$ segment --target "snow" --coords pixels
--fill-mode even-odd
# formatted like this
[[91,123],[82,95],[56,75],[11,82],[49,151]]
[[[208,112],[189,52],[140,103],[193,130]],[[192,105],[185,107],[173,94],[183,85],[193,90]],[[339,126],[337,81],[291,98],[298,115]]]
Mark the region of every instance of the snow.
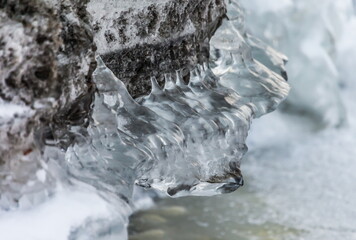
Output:
[[89,218],[103,218],[111,216],[111,212],[106,201],[93,192],[74,189],[64,189],[58,191],[53,197],[46,202],[29,210],[20,210],[8,212],[2,211],[0,213],[0,225],[1,239],[6,240],[22,240],[26,239],[31,240],[62,240],[67,239],[73,227],[78,227]]
[[21,105],[10,103],[1,103],[0,101],[0,121],[9,120],[13,118],[15,114],[18,115],[24,115],[30,113],[31,109],[29,107]]

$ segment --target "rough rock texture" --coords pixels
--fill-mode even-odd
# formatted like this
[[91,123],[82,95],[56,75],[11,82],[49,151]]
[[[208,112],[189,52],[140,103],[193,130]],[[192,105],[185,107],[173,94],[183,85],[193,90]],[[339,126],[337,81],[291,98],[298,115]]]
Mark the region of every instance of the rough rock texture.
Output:
[[224,0],[187,0],[129,1],[129,4],[124,1],[119,2],[112,0],[107,1],[103,4],[97,0],[88,3],[88,10],[91,16],[93,26],[95,33],[95,41],[98,47],[98,51],[107,66],[124,82],[132,96],[136,97],[149,93],[150,87],[149,76],[157,76],[159,83],[163,83],[163,73],[168,73],[175,69],[191,70],[197,63],[201,63],[209,57],[209,40],[219,25],[226,12]]
[[[44,122],[49,123],[53,110],[50,114],[45,110],[57,108],[56,100],[61,96],[58,79],[58,68],[56,62],[56,56],[61,44],[60,37],[60,25],[54,16],[54,12],[43,5],[33,2],[20,3],[15,1],[6,1],[1,3],[0,18],[0,44],[1,48],[0,55],[0,90],[2,114],[0,118],[1,166],[1,183],[0,188],[2,204],[20,201],[20,196],[26,192],[30,192],[37,188],[43,188],[44,181],[38,181],[36,174],[41,168],[41,147],[35,139],[35,132]],[[18,111],[5,115],[5,112],[11,111],[15,107],[19,107]],[[31,181],[36,184],[26,187],[26,183]]]
[[33,0],[10,0],[0,2],[0,111],[0,150],[1,154],[0,177],[1,182],[0,189],[2,202],[18,202],[23,193],[43,188],[42,184],[48,184],[50,178],[43,173],[46,159],[42,157],[43,147],[49,140],[53,139],[53,134],[61,135],[66,134],[66,128],[75,125],[82,125],[88,117],[91,94],[94,89],[91,85],[91,76],[95,67],[94,51],[95,49],[90,31],[86,26],[85,19],[81,14],[81,3],[77,4],[64,0],[58,9],[47,6],[44,2]]

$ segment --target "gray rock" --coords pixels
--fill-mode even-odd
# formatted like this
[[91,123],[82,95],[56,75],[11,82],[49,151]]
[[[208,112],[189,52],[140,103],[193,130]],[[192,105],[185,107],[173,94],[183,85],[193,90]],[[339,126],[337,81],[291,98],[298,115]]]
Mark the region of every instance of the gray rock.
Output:
[[0,119],[0,145],[1,158],[0,173],[1,183],[0,187],[1,201],[5,205],[17,205],[21,200],[22,195],[46,189],[45,185],[53,181],[50,176],[38,177],[39,171],[44,171],[47,159],[43,157],[44,145],[53,139],[54,134],[65,140],[70,135],[66,129],[75,125],[84,125],[89,116],[91,99],[94,87],[91,82],[91,75],[96,66],[94,56],[95,47],[90,29],[85,21],[80,9],[81,4],[72,3],[65,1],[55,7],[50,6],[43,2],[34,0],[9,0],[0,2],[0,101],[1,112]]
[[88,10],[91,16],[93,28],[95,32],[95,41],[98,47],[98,51],[107,66],[124,82],[132,96],[136,97],[147,94],[151,88],[149,80],[149,76],[155,76],[160,84],[163,85],[163,73],[169,73],[173,70],[184,69],[188,73],[196,64],[206,61],[209,56],[209,40],[219,25],[226,12],[224,0],[195,0],[121,1],[109,0],[104,2],[97,0],[89,1]]

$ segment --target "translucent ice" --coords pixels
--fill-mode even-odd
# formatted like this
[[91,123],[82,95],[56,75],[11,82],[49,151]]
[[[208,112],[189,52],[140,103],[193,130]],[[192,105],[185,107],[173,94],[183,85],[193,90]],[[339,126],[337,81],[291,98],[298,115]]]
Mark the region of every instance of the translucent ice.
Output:
[[317,0],[307,1],[293,1],[287,0],[281,1],[267,0],[269,1],[251,0],[242,0],[241,3],[247,12],[246,17],[246,25],[252,33],[270,44],[275,48],[285,53],[291,60],[287,67],[290,81],[292,89],[286,102],[289,110],[293,109],[301,112],[305,112],[325,126],[339,126],[345,121],[345,111],[340,97],[339,86],[345,85],[345,78],[340,73],[337,63],[340,53],[337,45],[344,34],[353,30],[347,27],[348,18],[353,14],[352,0],[344,0],[336,1],[328,0],[321,3]]

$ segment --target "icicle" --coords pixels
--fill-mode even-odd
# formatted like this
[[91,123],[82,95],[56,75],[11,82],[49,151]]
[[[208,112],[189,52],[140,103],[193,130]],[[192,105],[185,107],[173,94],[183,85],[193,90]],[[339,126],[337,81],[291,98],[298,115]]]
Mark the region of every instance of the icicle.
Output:
[[175,83],[174,82],[171,74],[164,74],[165,83],[164,88],[166,90],[171,89],[175,87]]
[[152,94],[156,94],[162,92],[162,90],[159,85],[156,78],[155,77],[151,77],[150,79],[152,88],[151,93]]
[[182,72],[181,70],[177,70],[176,73],[176,84],[177,86],[181,86],[185,85],[183,81]]

